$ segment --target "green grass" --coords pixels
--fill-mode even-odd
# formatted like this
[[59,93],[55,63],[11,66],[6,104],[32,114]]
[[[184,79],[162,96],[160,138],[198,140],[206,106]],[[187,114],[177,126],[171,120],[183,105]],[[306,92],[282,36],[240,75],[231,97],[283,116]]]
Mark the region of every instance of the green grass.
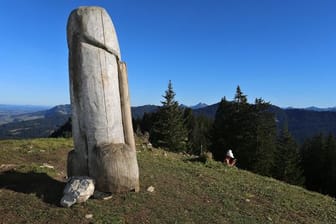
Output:
[[[10,166],[2,166],[0,173],[0,223],[336,223],[336,203],[334,198],[315,193],[268,178],[259,176],[252,173],[234,168],[229,168],[219,163],[211,161],[207,163],[192,162],[190,158],[181,154],[167,153],[161,150],[148,150],[143,146],[138,153],[138,158],[140,169],[141,192],[137,193],[132,193],[113,195],[112,199],[105,201],[91,199],[82,204],[77,204],[69,209],[58,207],[64,185],[67,152],[73,148],[71,139],[36,139],[34,140],[22,140],[0,141],[0,166],[4,164],[10,164]],[[155,190],[152,194],[145,190],[150,186],[154,186]],[[43,167],[43,162],[52,165],[55,169]],[[93,219],[86,219],[85,214],[93,214]]]

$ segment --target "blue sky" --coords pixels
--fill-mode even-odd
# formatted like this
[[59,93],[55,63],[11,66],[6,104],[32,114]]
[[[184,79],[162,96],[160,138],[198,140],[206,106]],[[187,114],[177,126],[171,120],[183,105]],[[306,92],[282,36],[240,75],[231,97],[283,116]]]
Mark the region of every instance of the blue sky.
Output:
[[129,80],[132,105],[159,104],[170,79],[176,94],[178,102],[188,105],[193,105],[202,102],[209,104],[217,102],[224,96],[231,100],[238,84],[251,102],[257,97],[261,97],[267,101],[279,106],[307,107],[312,105],[322,107],[336,106],[336,1],[332,0],[154,0],[110,0],[102,1],[50,0],[2,0],[0,11],[0,104],[19,104],[52,105],[69,103],[68,66],[68,52],[66,40],[66,25],[69,14],[73,9],[83,5],[97,5],[106,8],[112,18],[117,31],[122,57],[128,66]]

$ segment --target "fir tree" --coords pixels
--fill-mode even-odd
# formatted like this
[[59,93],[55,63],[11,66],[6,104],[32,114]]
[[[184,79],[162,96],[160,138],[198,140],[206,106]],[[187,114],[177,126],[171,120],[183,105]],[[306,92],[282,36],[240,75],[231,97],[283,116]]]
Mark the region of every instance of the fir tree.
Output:
[[216,160],[223,161],[227,150],[232,149],[238,161],[237,166],[240,168],[247,169],[263,175],[271,175],[274,159],[274,155],[276,140],[276,128],[274,115],[268,112],[269,104],[260,99],[256,100],[256,104],[249,104],[246,97],[238,85],[233,102],[229,102],[224,98],[220,103],[215,118],[211,135],[212,143],[211,149]]
[[253,106],[247,102],[247,96],[243,94],[243,93],[238,85],[237,87],[233,103],[233,109],[231,125],[229,132],[232,137],[230,138],[231,148],[235,153],[238,160],[238,167],[245,169],[252,170],[253,166],[252,165],[255,160],[256,145],[254,141],[256,140],[255,119],[255,115]]
[[336,141],[334,136],[330,135],[326,137],[320,133],[319,135],[315,136],[310,139],[306,140],[302,148],[303,162],[305,180],[305,185],[308,189],[331,195],[336,197],[336,162],[335,164],[336,156]]
[[219,104],[218,108],[216,112],[212,130],[211,133],[211,151],[213,154],[215,160],[222,161],[224,160],[226,152],[228,149],[233,147],[232,142],[234,141],[233,136],[231,133],[230,128],[232,127],[233,115],[234,110],[233,109],[233,104],[227,101],[225,97],[224,97]]
[[165,92],[164,98],[165,100],[161,102],[162,104],[157,114],[157,118],[155,122],[151,131],[151,141],[154,146],[161,147],[168,149],[172,151],[182,151],[186,150],[187,144],[187,132],[185,127],[185,123],[183,117],[183,111],[180,107],[178,103],[175,99],[175,93],[173,89],[171,81],[169,81],[168,88]]
[[189,108],[185,108],[184,111],[184,117],[187,130],[188,134],[188,151],[190,154],[199,155],[203,152],[207,150],[209,145],[209,136],[208,131],[209,133],[212,123],[212,121],[208,118],[203,115],[198,116],[194,116],[192,110]]
[[239,84],[236,89],[235,97],[234,100],[236,104],[237,102],[237,105],[242,105],[240,104],[246,105],[247,103],[247,99],[246,95],[244,95],[240,88]]
[[274,155],[276,148],[276,126],[274,114],[268,112],[270,104],[261,99],[256,99],[253,108],[253,116],[249,117],[253,117],[255,125],[253,125],[255,137],[252,139],[255,149],[253,159],[251,163],[251,170],[257,173],[267,176],[272,176],[272,173],[274,165]]
[[188,153],[194,154],[193,153],[194,149],[192,136],[195,129],[195,118],[192,112],[192,109],[188,108],[184,108],[183,116],[187,133],[187,149]]
[[278,179],[286,182],[291,184],[300,185],[304,185],[304,180],[303,171],[301,165],[301,160],[299,152],[299,149],[297,144],[289,132],[287,127],[284,127],[279,136],[278,141],[276,153],[275,167],[274,172],[274,177]]
[[324,175],[325,170],[324,169],[325,155],[326,157],[325,148],[325,140],[322,134],[320,134],[310,139],[306,140],[301,149],[303,162],[303,166],[305,179],[305,186],[310,190],[314,190],[323,193],[323,183],[325,178]]
[[325,155],[326,161],[324,162],[325,168],[324,166],[325,174],[325,188],[324,186],[325,193],[330,194],[328,195],[336,196],[336,162],[335,164],[336,158],[336,141],[334,137],[330,134],[327,139],[325,148],[326,147],[325,151],[326,153],[326,157]]

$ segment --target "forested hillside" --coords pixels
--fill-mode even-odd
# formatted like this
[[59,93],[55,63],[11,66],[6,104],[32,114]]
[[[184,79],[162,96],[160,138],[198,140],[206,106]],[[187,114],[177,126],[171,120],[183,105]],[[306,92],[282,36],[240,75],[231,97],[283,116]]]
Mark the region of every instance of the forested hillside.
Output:
[[10,118],[14,119],[12,122],[0,125],[0,139],[14,139],[31,138],[48,137],[52,132],[56,130],[61,126],[67,121],[69,117],[71,112],[70,105],[59,105],[48,110],[35,112],[31,113],[27,113],[16,115],[14,115]]
[[[278,133],[280,132],[281,128],[287,125],[290,132],[298,143],[303,143],[305,139],[309,138],[317,134],[321,133],[326,135],[330,133],[336,135],[336,111],[319,111],[304,109],[284,109],[270,104],[269,111],[275,114],[276,122],[277,120]],[[194,115],[204,115],[210,118],[214,118],[219,105],[220,104],[214,104],[207,107],[195,110],[194,111]]]
[[[19,114],[15,113],[11,115],[3,114],[0,117],[0,139],[8,139],[13,138],[17,139],[22,138],[27,138],[46,137],[63,125],[67,121],[70,116],[70,105],[60,105],[48,110],[30,113]],[[327,134],[331,133],[336,135],[336,111],[320,111],[305,109],[283,109],[273,105],[268,109],[275,114],[279,134],[281,129],[286,123],[292,135],[298,143],[302,144],[305,139],[320,133]],[[156,112],[159,108],[159,106],[151,105],[143,105],[145,106],[132,107],[132,113],[133,119],[138,120],[143,118],[148,119],[151,113]],[[211,120],[213,120],[219,105],[219,103],[192,110],[193,114],[197,116],[207,117]],[[61,113],[56,112],[61,108]]]
[[213,110],[217,107],[214,118],[210,117],[207,108],[200,109],[206,113],[195,113],[191,109],[180,107],[178,103],[174,98],[175,94],[172,90],[171,82],[161,104],[163,104],[157,112],[145,114],[143,118],[134,120],[134,125],[139,135],[148,135],[150,141],[154,146],[164,148],[171,151],[185,151],[191,154],[203,156],[209,150],[213,155],[214,159],[223,162],[229,149],[233,151],[237,159],[236,166],[259,174],[276,178],[289,183],[307,187],[309,189],[336,196],[336,171],[336,164],[329,161],[336,161],[336,135],[332,132],[336,126],[335,112],[319,112],[300,110],[283,110],[268,103],[261,99],[255,99],[255,103],[249,103],[246,96],[238,85],[233,101],[229,101],[224,97],[219,104],[209,108]]

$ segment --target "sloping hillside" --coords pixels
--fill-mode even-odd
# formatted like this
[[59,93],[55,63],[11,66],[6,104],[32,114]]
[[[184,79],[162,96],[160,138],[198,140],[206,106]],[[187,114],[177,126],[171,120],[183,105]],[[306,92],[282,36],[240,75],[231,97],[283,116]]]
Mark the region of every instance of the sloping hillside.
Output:
[[43,106],[23,105],[10,105],[0,104],[0,125],[7,123],[13,122],[16,118],[19,115],[35,113],[36,112],[46,110],[51,108],[47,106]]
[[57,129],[67,121],[70,115],[71,111],[70,105],[59,105],[47,110],[30,113],[20,114],[11,116],[12,122],[0,125],[0,139],[12,139],[33,138],[46,137],[50,135],[53,131]]
[[[69,209],[58,207],[64,185],[66,154],[72,147],[72,141],[68,139],[36,139],[34,140],[12,140],[0,141],[0,215],[0,223],[168,223],[332,223],[336,223],[336,204],[334,199],[317,193],[310,192],[299,187],[292,186],[267,178],[234,168],[228,168],[220,163],[213,162],[203,163],[198,162],[194,159],[184,155],[165,152],[161,150],[148,150],[145,144],[138,142],[138,158],[140,167],[141,183],[141,191],[137,193],[132,193],[113,195],[112,199],[105,201],[91,199],[85,203],[76,205]],[[146,191],[149,186],[153,186],[156,190],[152,193]],[[93,218],[85,218],[87,214],[92,214]]]
[[151,113],[156,112],[159,108],[159,106],[153,105],[143,105],[145,106],[131,107],[132,113],[132,117],[135,119],[141,118],[143,117],[145,113]]
[[290,110],[286,110],[286,113],[288,121],[288,127],[291,132],[295,137],[297,141],[302,143],[306,138],[312,137],[320,133],[327,135],[331,133],[336,135],[336,112],[326,111],[316,112],[318,111],[310,111],[299,109],[292,109]]

